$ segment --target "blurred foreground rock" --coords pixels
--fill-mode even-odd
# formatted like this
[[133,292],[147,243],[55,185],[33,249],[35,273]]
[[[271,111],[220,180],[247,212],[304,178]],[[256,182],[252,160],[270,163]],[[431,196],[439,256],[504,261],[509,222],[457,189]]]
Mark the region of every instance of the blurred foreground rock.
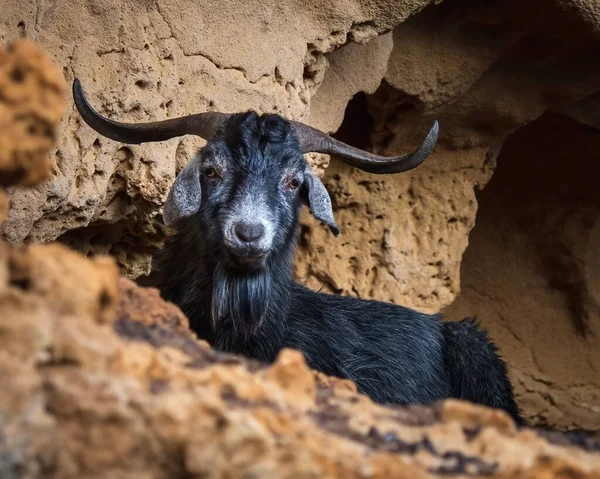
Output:
[[50,163],[48,159],[48,152],[54,145],[56,138],[56,126],[63,114],[65,99],[64,95],[65,83],[60,71],[46,55],[41,53],[31,43],[20,42],[6,48],[0,44],[0,151],[0,185],[4,186],[16,184],[34,186],[50,174]]
[[115,266],[108,260],[90,261],[57,245],[18,247],[3,245],[0,271],[0,373],[3,381],[0,399],[0,478],[42,477],[307,477],[490,477],[600,477],[600,442],[591,440],[575,448],[568,437],[554,432],[551,443],[532,430],[517,431],[506,414],[455,401],[424,407],[382,407],[357,394],[349,383],[310,372],[297,351],[284,351],[271,367],[210,350],[186,329],[187,321],[175,306],[163,302],[155,290],[139,288],[127,280],[118,280]]
[[[509,418],[503,413],[455,401],[423,407],[382,407],[357,394],[351,384],[310,371],[298,351],[285,350],[271,367],[213,351],[193,336],[182,313],[173,305],[163,302],[155,290],[139,288],[128,280],[120,279],[113,259],[102,258],[90,260],[58,244],[17,246],[0,242],[0,475],[3,479],[43,477],[146,478],[173,477],[233,478],[264,477],[272,478],[371,477],[386,478],[457,477],[600,478],[600,441],[555,433],[542,435],[532,430],[517,431]],[[46,60],[36,52],[31,66],[42,78],[45,74]],[[47,160],[38,149],[26,167],[36,171]],[[29,45],[18,45],[16,51],[33,51]],[[10,162],[0,174],[19,168]],[[0,130],[0,144],[7,140],[5,130]],[[22,155],[16,150],[12,157],[18,162]]]

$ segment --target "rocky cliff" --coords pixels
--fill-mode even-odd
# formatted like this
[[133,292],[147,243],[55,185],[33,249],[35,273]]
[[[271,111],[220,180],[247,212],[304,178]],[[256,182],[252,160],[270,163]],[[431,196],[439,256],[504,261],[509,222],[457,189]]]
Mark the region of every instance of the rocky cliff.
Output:
[[[0,242],[0,477],[7,479],[45,477],[148,478],[171,477],[401,478],[442,477],[600,477],[600,437],[523,429],[519,432],[506,414],[456,401],[408,408],[378,406],[356,392],[352,384],[310,371],[299,352],[285,349],[271,367],[213,351],[190,332],[187,320],[176,306],[163,301],[156,290],[141,288],[119,275],[115,261],[109,257],[89,259],[61,245],[22,245]],[[65,90],[60,71],[30,43],[18,43],[0,52],[0,142],[8,153],[0,165],[3,186],[34,183],[50,173],[45,150],[52,144]],[[26,136],[15,135],[23,118],[41,128],[43,140],[38,139],[38,130],[26,129]]]
[[[579,146],[597,142],[600,65],[598,61],[600,10],[592,0],[476,2],[442,1],[237,2],[195,2],[190,0],[135,2],[113,0],[36,2],[3,0],[0,22],[0,41],[28,37],[49,52],[67,81],[79,76],[100,112],[123,120],[144,121],[209,110],[234,111],[252,108],[306,121],[349,142],[385,154],[399,154],[410,150],[423,136],[434,117],[441,122],[440,138],[434,154],[415,172],[383,178],[355,171],[321,154],[310,159],[327,182],[343,234],[335,241],[325,229],[306,217],[296,276],[312,287],[400,303],[431,313],[447,306],[450,319],[476,314],[492,332],[510,365],[519,400],[528,418],[540,424],[589,429],[600,429],[600,385],[598,381],[597,333],[600,322],[597,293],[597,199],[590,185],[578,199],[579,186],[592,176],[598,149]],[[60,241],[87,255],[111,254],[122,272],[133,279],[148,272],[150,255],[163,238],[160,210],[173,178],[202,142],[191,138],[175,139],[159,145],[124,146],[98,136],[80,121],[69,98],[48,166],[50,177],[33,189],[10,189],[12,208],[4,226],[4,237],[11,243]],[[21,132],[39,141],[21,159],[26,165],[51,138],[36,126]],[[504,176],[486,187],[497,166]],[[544,177],[547,165],[555,165],[554,180]],[[510,213],[522,208],[520,229]],[[570,164],[568,177],[559,167]]]

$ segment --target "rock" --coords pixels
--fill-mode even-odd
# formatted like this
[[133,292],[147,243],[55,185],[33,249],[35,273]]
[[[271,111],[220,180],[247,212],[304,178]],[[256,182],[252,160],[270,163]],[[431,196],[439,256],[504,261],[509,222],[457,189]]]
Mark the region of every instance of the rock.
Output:
[[1,225],[8,212],[9,206],[9,199],[5,192],[0,190],[0,225]]
[[351,43],[342,48],[333,51],[326,56],[329,64],[322,82],[311,101],[309,123],[314,127],[328,133],[335,133],[342,123],[347,104],[357,93],[362,92],[374,94],[386,73],[393,46],[393,37],[391,32],[378,37],[363,45]]
[[[432,156],[417,170],[390,178],[358,173],[326,155],[307,155],[331,193],[342,235],[334,241],[327,230],[307,216],[304,222],[296,276],[311,288],[389,301],[433,313],[453,303],[461,293],[461,265],[478,212],[477,192],[488,184],[507,138],[546,112],[559,111],[597,130],[599,70],[597,64],[599,15],[597,2],[578,0],[484,2],[426,1],[399,2],[346,0],[332,5],[313,0],[300,6],[286,2],[230,2],[225,13],[220,6],[185,0],[132,5],[114,0],[98,0],[90,4],[59,0],[52,2],[7,2],[0,23],[0,40],[27,37],[48,50],[68,81],[80,76],[93,104],[104,114],[127,121],[145,121],[207,110],[239,111],[250,107],[309,122],[352,142],[384,154],[405,154],[419,143],[435,117],[441,121],[440,139]],[[164,232],[160,210],[175,175],[203,142],[192,138],[175,139],[163,144],[124,146],[101,137],[81,122],[70,101],[50,160],[51,178],[33,189],[11,189],[12,208],[4,226],[4,237],[14,243],[59,241],[87,255],[112,255],[124,275],[133,279],[149,272],[151,252],[161,245]],[[519,309],[507,321],[494,312],[487,323],[512,369],[527,416],[547,425],[588,428],[597,423],[598,384],[571,385],[571,378],[589,377],[593,367],[570,358],[558,369],[555,360],[582,347],[594,365],[593,344],[570,332],[562,336],[560,353],[524,357],[530,347],[518,348],[507,325],[524,317]],[[569,222],[565,238],[560,239],[574,254],[560,255],[558,268],[568,280],[558,288],[539,287],[549,296],[526,315],[532,323],[553,316],[551,331],[564,330],[572,315],[563,303],[583,304],[583,323],[594,326],[600,319],[593,285],[598,269],[591,244],[597,232]],[[490,305],[483,300],[453,314],[475,314]],[[535,389],[521,381],[526,370],[535,376]],[[535,191],[540,180],[533,178],[529,187]],[[556,245],[544,244],[549,252],[557,252]],[[544,304],[557,304],[549,315]],[[553,395],[547,391],[558,384],[559,392]],[[513,246],[509,240],[500,251]]]
[[600,429],[600,351],[596,345],[600,332],[600,238],[599,198],[596,178],[600,175],[600,132],[561,115],[548,114],[512,135],[507,141],[498,159],[498,167],[489,185],[479,194],[480,206],[477,223],[470,237],[470,244],[462,263],[462,292],[457,301],[445,311],[449,318],[459,319],[467,315],[476,315],[495,341],[502,345],[502,353],[510,362],[512,379],[519,404],[528,418],[535,423],[566,429],[586,429],[592,431]]
[[[575,15],[576,4],[593,10],[594,2],[576,2],[565,11],[549,5],[528,4],[534,13],[528,16],[521,2],[471,5],[443,4],[424,9],[393,30],[393,44],[384,81],[375,94],[356,97],[348,107],[338,136],[385,154],[405,154],[415,147],[436,117],[440,121],[440,138],[431,157],[419,168],[402,175],[384,177],[358,172],[333,159],[324,176],[342,232],[334,241],[328,231],[306,214],[296,275],[312,288],[392,302],[432,313],[444,308],[451,321],[476,315],[493,336],[508,364],[524,414],[535,423],[554,427],[597,430],[600,419],[599,359],[595,342],[600,321],[596,282],[600,271],[594,247],[597,201],[596,188],[589,185],[598,164],[593,128],[597,129],[600,70],[588,61],[600,47],[597,35]],[[487,183],[502,160],[511,164],[487,209],[478,213],[478,197],[486,198]],[[575,128],[571,122],[555,120],[528,131],[528,125],[548,111],[561,111],[592,128]],[[526,240],[515,224],[514,210],[525,205],[535,205],[524,224],[535,224],[530,237],[547,240]],[[578,167],[553,175],[549,189],[547,173],[560,162]],[[575,321],[588,325],[587,336],[579,335]],[[550,260],[559,263],[551,274],[546,271]],[[531,173],[519,187],[522,171]],[[518,147],[510,139],[519,134]],[[460,297],[464,280],[468,291]],[[549,47],[554,41],[561,49]]]
[[17,184],[31,186],[46,178],[49,174],[50,166],[47,156],[48,150],[54,145],[56,137],[55,127],[63,115],[65,93],[64,82],[60,71],[52,61],[29,42],[21,41],[7,47],[0,45],[0,88],[2,95],[0,102],[0,172],[0,186],[4,186]]
[[118,315],[120,319],[128,321],[135,321],[151,325],[158,325],[167,327],[179,333],[186,334],[190,332],[188,318],[173,304],[161,300],[159,290],[152,288],[138,288],[135,283],[125,278],[121,277],[119,280],[119,288],[120,294]]
[[447,476],[540,477],[600,477],[600,442],[592,437],[517,429],[505,413],[454,401],[405,408],[377,406],[347,383],[309,371],[300,352],[284,349],[271,366],[214,351],[194,337],[178,308],[161,300],[156,290],[144,289],[118,277],[114,261],[107,258],[87,259],[59,244],[18,246],[0,242],[0,371],[3,377],[0,398],[0,473],[3,478],[72,477],[324,477],[418,478]]
[[[107,321],[114,312],[117,300],[117,288],[115,283],[117,276],[113,260],[109,258],[98,258],[90,261],[60,245],[32,245],[23,247],[6,244],[4,248],[6,263],[5,267],[9,272],[9,285],[17,288],[28,294],[32,294],[43,299],[46,304],[52,304],[58,314],[90,316],[100,322]],[[55,288],[59,281],[62,289]],[[101,271],[106,271],[106,276],[101,275]]]
[[[506,477],[556,477],[559,472],[577,477],[592,477],[600,471],[600,454],[592,452],[600,446],[595,439],[574,448],[572,439],[559,434],[549,440],[529,429],[518,432],[506,414],[456,401],[425,407],[382,407],[348,389],[330,388],[315,380],[299,352],[284,350],[271,367],[215,352],[195,341],[173,319],[174,307],[163,303],[151,292],[121,281],[122,297],[153,297],[157,308],[141,321],[135,321],[120,307],[109,322],[96,307],[103,294],[94,286],[110,278],[116,285],[116,277],[101,267],[87,272],[89,290],[81,296],[89,307],[80,309],[75,316],[62,313],[69,308],[48,301],[48,296],[34,289],[26,292],[10,286],[2,288],[0,369],[5,372],[0,407],[0,463],[6,477],[169,477],[173,475],[200,475],[207,477],[441,477],[449,474]],[[71,283],[49,270],[41,272],[42,283],[46,277],[58,293]],[[59,258],[64,248],[52,250],[46,247],[50,256]],[[19,298],[7,312],[8,297]]]
[[[440,122],[440,138],[432,155],[418,168],[402,175],[378,176],[356,171],[334,159],[324,175],[342,233],[333,241],[326,229],[307,216],[302,233],[304,247],[299,255],[297,276],[310,287],[391,302],[433,313],[452,303],[460,292],[460,266],[477,213],[476,191],[485,187],[492,176],[502,144],[511,133],[548,111],[576,103],[579,118],[600,87],[600,69],[587,61],[600,46],[598,38],[589,27],[573,28],[581,19],[572,8],[568,16],[545,2],[528,4],[536,21],[524,22],[523,2],[511,1],[494,4],[429,6],[393,29],[393,44],[383,82],[373,95],[357,97],[358,112],[349,105],[338,135],[348,141],[367,141],[364,146],[384,155],[401,155],[412,151],[422,140],[435,118]],[[330,66],[313,100],[316,107],[321,105],[320,91],[335,91],[349,98],[344,89],[352,85],[353,73],[363,74],[360,50],[348,58],[342,54],[348,46],[327,54]],[[338,78],[337,71],[347,72],[343,87],[328,88]],[[370,54],[375,66],[381,61],[374,45]],[[562,45],[560,52],[549,46],[552,41]],[[339,124],[331,120],[330,130],[335,131]],[[593,112],[587,111],[588,122],[593,122]],[[360,133],[366,128],[371,130],[370,137]]]

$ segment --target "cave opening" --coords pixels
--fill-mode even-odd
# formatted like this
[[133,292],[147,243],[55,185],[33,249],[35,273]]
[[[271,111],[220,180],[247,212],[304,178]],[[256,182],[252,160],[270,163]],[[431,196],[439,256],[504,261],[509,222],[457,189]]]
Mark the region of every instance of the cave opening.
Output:
[[547,113],[532,123],[516,131],[505,142],[497,160],[497,167],[488,185],[478,193],[479,210],[461,266],[461,294],[444,312],[452,321],[475,315],[498,345],[509,366],[518,401],[526,417],[535,425],[572,429],[600,430],[600,349],[597,342],[600,331],[600,192],[597,187],[600,176],[600,131],[562,115]]
[[361,91],[354,95],[347,105],[345,111],[343,120],[337,131],[330,136],[358,148],[370,151],[372,146],[371,141],[371,135],[374,125],[374,120],[372,116],[369,112],[369,98],[366,93]]

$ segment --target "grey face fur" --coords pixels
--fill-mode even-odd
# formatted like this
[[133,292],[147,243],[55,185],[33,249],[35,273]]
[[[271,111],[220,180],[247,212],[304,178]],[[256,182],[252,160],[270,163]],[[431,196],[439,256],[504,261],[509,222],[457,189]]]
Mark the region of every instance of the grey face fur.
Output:
[[248,179],[237,189],[232,198],[227,212],[224,216],[223,229],[224,245],[234,254],[242,258],[247,258],[251,260],[262,257],[268,253],[272,245],[276,228],[278,224],[277,218],[267,200],[267,192],[256,186],[248,184],[252,180]]

